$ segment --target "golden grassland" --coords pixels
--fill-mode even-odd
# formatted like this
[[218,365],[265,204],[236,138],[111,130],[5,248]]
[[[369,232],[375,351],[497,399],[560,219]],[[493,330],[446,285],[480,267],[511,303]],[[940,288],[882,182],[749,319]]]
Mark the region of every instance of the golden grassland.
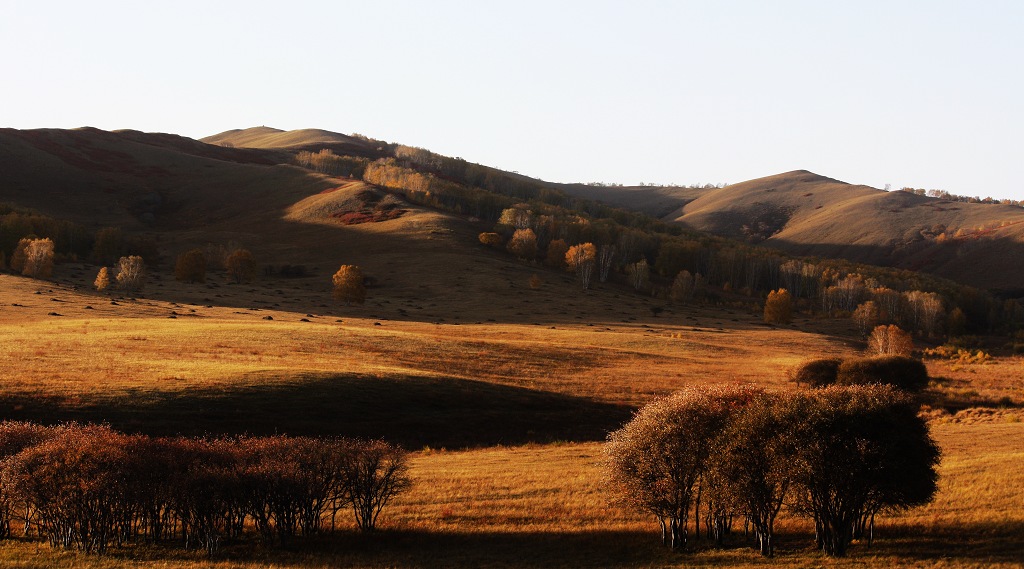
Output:
[[[607,431],[619,427],[637,405],[685,385],[713,382],[751,382],[773,389],[793,389],[786,372],[810,357],[855,355],[860,348],[844,323],[803,319],[788,327],[769,327],[744,309],[669,307],[655,318],[649,301],[615,289],[568,295],[573,286],[552,277],[538,292],[520,286],[511,294],[490,296],[490,306],[470,294],[416,299],[404,289],[373,291],[366,307],[347,307],[331,304],[326,286],[307,280],[266,280],[256,285],[185,285],[164,279],[151,282],[147,298],[129,299],[87,291],[88,270],[80,277],[61,273],[57,283],[0,275],[0,353],[6,354],[0,404],[5,419],[105,421],[120,429],[161,434],[241,433],[338,434],[383,436],[415,449],[410,467],[415,486],[383,513],[379,535],[360,536],[347,526],[334,535],[305,539],[296,550],[265,549],[253,544],[229,544],[213,558],[168,547],[128,546],[101,557],[56,551],[32,541],[0,541],[0,565],[7,567],[632,567],[862,567],[882,565],[924,567],[1018,567],[1024,562],[1024,442],[1022,360],[998,357],[983,366],[930,361],[934,401],[954,401],[951,411],[934,410],[933,431],[943,450],[941,491],[932,505],[880,521],[876,545],[856,544],[848,560],[825,559],[813,547],[807,522],[787,515],[780,521],[780,557],[763,561],[736,536],[723,551],[698,542],[694,553],[674,554],[660,546],[654,520],[614,505],[603,484],[601,440]],[[498,285],[466,283],[467,291]]]

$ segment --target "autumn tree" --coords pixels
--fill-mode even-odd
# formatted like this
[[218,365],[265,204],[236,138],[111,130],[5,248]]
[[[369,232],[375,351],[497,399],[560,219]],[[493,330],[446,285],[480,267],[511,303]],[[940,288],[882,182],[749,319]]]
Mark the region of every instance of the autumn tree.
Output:
[[912,325],[912,330],[917,330],[929,337],[931,337],[939,331],[939,326],[944,319],[945,313],[941,297],[936,293],[913,290],[903,293]]
[[33,278],[48,278],[52,276],[54,259],[54,244],[52,240],[48,238],[28,240],[24,249],[24,261],[21,271],[23,275]]
[[126,294],[131,295],[143,289],[146,273],[146,269],[142,257],[138,256],[128,256],[126,257],[121,257],[118,262],[118,272],[116,276],[116,280],[120,288],[124,290]]
[[108,268],[104,266],[100,268],[96,277],[94,281],[94,285],[97,291],[105,291],[110,285],[110,279],[109,272]]
[[207,260],[205,252],[201,249],[196,248],[182,253],[176,258],[175,268],[174,271],[176,280],[190,283],[199,282],[205,282],[207,266]]
[[913,351],[913,341],[911,335],[907,332],[895,325],[881,325],[874,328],[868,338],[868,353],[883,356],[909,356]]
[[879,308],[877,303],[872,300],[868,300],[857,306],[852,315],[852,319],[862,334],[866,334],[878,324],[879,320]]
[[537,254],[537,238],[533,230],[529,228],[517,229],[507,244],[507,249],[510,253],[523,260],[530,260],[535,258]]
[[33,237],[29,237],[20,239],[12,253],[10,261],[10,267],[13,272],[20,274],[24,272],[27,256],[27,249],[29,245],[34,239]]
[[519,204],[511,208],[508,208],[502,211],[497,224],[509,227],[515,229],[525,229],[531,227],[533,216],[528,207],[524,204]]
[[575,271],[581,283],[584,290],[588,290],[596,261],[597,251],[595,246],[591,243],[584,243],[570,247],[566,253],[565,259],[569,269]]
[[803,418],[789,425],[793,433],[801,441],[792,461],[800,466],[795,479],[799,492],[798,508],[814,520],[818,545],[828,556],[844,557],[859,527],[866,523],[873,528],[874,516],[884,509],[902,509],[930,502],[937,489],[938,448],[929,435],[926,423],[918,415],[918,406],[907,396],[888,386],[874,385],[850,387],[836,386],[799,395],[803,409],[793,416]]
[[612,244],[602,244],[598,251],[597,258],[597,263],[599,282],[607,282],[611,271],[615,263],[617,248]]
[[767,557],[773,556],[775,547],[774,532],[775,520],[788,497],[798,473],[798,464],[792,460],[801,442],[795,435],[791,425],[800,419],[797,406],[792,404],[793,398],[760,393],[737,414],[719,437],[711,456],[711,471],[718,482],[716,486],[718,497],[731,512],[741,513],[750,521],[759,544],[760,553]]
[[255,279],[257,271],[257,267],[255,259],[253,255],[248,249],[238,248],[232,251],[225,259],[225,267],[229,278],[232,282],[240,284],[250,282]]
[[787,290],[784,288],[769,292],[764,307],[764,321],[768,323],[779,324],[785,324],[791,322],[792,312],[792,298]]
[[95,263],[108,264],[115,262],[121,255],[124,248],[124,235],[122,230],[117,227],[105,227],[100,229],[96,232],[92,251],[90,256]]
[[675,277],[669,291],[669,297],[672,302],[683,304],[691,302],[701,294],[705,285],[704,278],[699,274],[692,274],[688,271],[682,270]]
[[565,267],[566,261],[566,254],[569,249],[568,244],[562,239],[554,239],[548,244],[545,262],[546,265],[559,269]]
[[661,524],[663,542],[674,550],[686,546],[688,518],[698,496],[698,484],[707,473],[710,457],[718,436],[726,428],[731,414],[754,395],[744,389],[730,392],[710,389],[688,389],[647,404],[621,429],[609,435],[606,451],[608,457],[609,479],[613,489],[624,503],[655,516]]
[[646,289],[650,281],[650,269],[646,258],[641,258],[640,260],[627,266],[627,273],[631,285],[638,292]]
[[361,268],[355,265],[342,265],[332,278],[333,286],[333,297],[337,300],[344,301],[347,306],[352,303],[361,304],[365,301],[366,294],[365,279]]

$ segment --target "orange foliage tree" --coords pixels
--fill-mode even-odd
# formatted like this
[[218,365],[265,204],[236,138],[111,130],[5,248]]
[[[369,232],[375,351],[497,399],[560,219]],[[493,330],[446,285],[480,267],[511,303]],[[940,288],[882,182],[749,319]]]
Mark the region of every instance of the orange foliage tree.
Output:
[[507,244],[508,251],[517,257],[526,260],[535,259],[537,252],[537,238],[532,229],[527,228],[525,229],[517,229]]
[[193,283],[194,282],[205,282],[207,266],[207,260],[205,252],[201,249],[192,249],[181,254],[176,258],[175,269],[174,271],[176,280]]
[[782,288],[769,293],[765,303],[764,312],[764,321],[768,323],[781,324],[785,324],[791,322],[792,312],[792,298],[786,289]]
[[348,305],[352,303],[362,304],[365,300],[366,295],[366,291],[362,269],[355,265],[342,265],[332,278],[333,286],[333,298],[343,301]]
[[569,269],[575,271],[585,291],[589,288],[597,257],[597,248],[591,243],[585,243],[571,246],[566,253],[565,259]]

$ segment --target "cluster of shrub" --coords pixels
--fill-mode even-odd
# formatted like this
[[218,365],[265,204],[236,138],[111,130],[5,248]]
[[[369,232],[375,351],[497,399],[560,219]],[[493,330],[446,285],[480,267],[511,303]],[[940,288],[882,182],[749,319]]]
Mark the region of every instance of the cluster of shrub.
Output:
[[328,520],[333,530],[339,512],[350,509],[360,530],[373,531],[379,514],[390,500],[409,486],[405,451],[381,441],[273,436],[218,439],[162,438],[122,434],[103,426],[65,425],[50,427],[27,423],[0,422],[0,535],[10,538],[16,525],[21,525],[25,536],[40,536],[54,546],[96,552],[133,541],[156,542],[176,540],[188,548],[203,548],[212,553],[224,540],[239,539],[252,529],[265,544],[285,544],[298,535],[309,535],[324,531]]
[[929,380],[926,366],[922,361],[906,356],[885,356],[866,358],[826,358],[811,360],[798,367],[792,378],[798,384],[817,388],[835,385],[865,385],[879,383],[889,385],[910,392],[919,391],[927,387]]
[[692,519],[694,535],[700,536],[702,522],[706,533],[720,545],[738,518],[745,518],[757,539],[761,554],[773,556],[775,519],[783,507],[814,520],[816,544],[829,556],[843,556],[854,539],[873,537],[875,515],[883,512],[900,510],[929,502],[938,488],[936,468],[940,453],[918,413],[918,406],[908,394],[885,384],[828,387],[782,395],[748,388],[713,388],[685,390],[643,407],[627,425],[610,435],[607,450],[610,482],[623,502],[654,515],[661,523],[663,541],[674,549],[686,547],[689,523]]

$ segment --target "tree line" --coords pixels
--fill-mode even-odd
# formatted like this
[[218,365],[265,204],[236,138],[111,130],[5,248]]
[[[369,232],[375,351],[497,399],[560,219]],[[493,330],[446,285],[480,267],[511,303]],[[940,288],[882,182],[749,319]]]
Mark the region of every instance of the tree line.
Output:
[[87,260],[101,264],[111,264],[121,257],[135,255],[143,257],[150,264],[156,263],[160,256],[155,240],[145,236],[127,234],[119,227],[104,227],[92,230],[80,224],[55,218],[5,204],[0,204],[0,260],[10,260],[16,254],[22,239],[49,239],[53,244],[54,259],[58,262],[72,260]]
[[674,549],[686,548],[691,526],[695,537],[704,533],[720,545],[739,517],[752,527],[761,555],[772,556],[775,551],[775,521],[783,508],[814,520],[816,545],[828,556],[844,556],[854,539],[873,540],[874,520],[879,513],[898,511],[929,502],[937,491],[937,466],[940,454],[912,397],[888,385],[831,386],[832,387],[781,395],[743,387],[688,389],[653,402],[641,409],[627,425],[610,435],[606,446],[609,484],[621,502],[653,515],[660,523],[663,542]]
[[[786,289],[800,310],[847,318],[864,302],[873,301],[879,305],[876,321],[869,324],[897,324],[923,336],[987,332],[1013,332],[1024,323],[1024,308],[1015,300],[998,300],[987,292],[927,274],[898,269],[869,266],[837,259],[831,260],[793,258],[778,251],[687,230],[638,213],[571,196],[538,181],[412,147],[386,145],[390,156],[366,164],[363,181],[401,193],[409,202],[471,216],[494,224],[493,230],[480,238],[490,246],[505,247],[518,258],[564,267],[564,253],[559,249],[590,243],[598,253],[594,271],[600,283],[615,275],[644,291],[669,297],[673,288],[683,288],[681,297],[712,295],[711,287],[762,299],[772,290]],[[903,297],[884,306],[875,298],[890,292]],[[921,305],[931,304],[929,317],[921,318]],[[645,264],[651,278],[643,278],[644,268],[637,263]],[[675,284],[681,274],[691,282]]]
[[17,532],[26,537],[41,537],[55,547],[102,553],[109,547],[134,542],[176,542],[185,547],[215,551],[224,541],[245,539],[247,527],[265,544],[288,544],[299,535],[312,535],[336,527],[339,514],[348,511],[361,531],[373,532],[382,509],[409,485],[406,451],[382,441],[275,436],[212,439],[162,438],[123,434],[104,426],[69,424],[49,427],[30,423],[0,422],[0,536],[10,538]]

